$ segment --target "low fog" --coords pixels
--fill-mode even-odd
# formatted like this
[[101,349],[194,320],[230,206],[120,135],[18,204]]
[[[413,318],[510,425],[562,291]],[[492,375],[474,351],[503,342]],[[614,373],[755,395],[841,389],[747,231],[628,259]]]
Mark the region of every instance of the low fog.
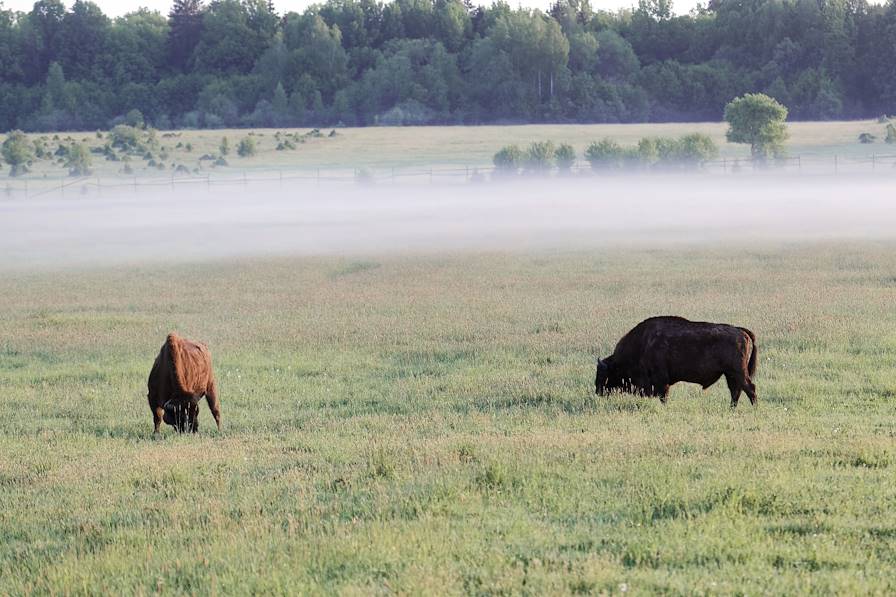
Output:
[[0,199],[0,270],[186,261],[267,255],[363,254],[484,250],[578,249],[614,246],[657,246],[713,243],[745,246],[761,242],[894,238],[896,226],[892,175],[864,176],[683,175],[677,176],[596,177],[439,185],[402,183],[368,186],[302,183],[298,185],[258,183],[226,187],[197,185],[137,191],[127,189],[26,198],[13,196]]

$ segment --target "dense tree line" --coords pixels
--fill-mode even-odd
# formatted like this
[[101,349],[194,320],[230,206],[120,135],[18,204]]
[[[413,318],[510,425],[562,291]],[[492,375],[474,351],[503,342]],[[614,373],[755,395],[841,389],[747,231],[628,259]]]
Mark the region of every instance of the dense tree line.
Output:
[[587,0],[557,0],[548,13],[512,8],[502,0],[487,7],[474,6],[467,0],[328,0],[301,13],[279,14],[267,0],[176,0],[168,16],[143,10],[112,20],[91,2],[76,0],[68,10],[59,0],[39,0],[27,14],[0,9],[0,130],[102,129],[137,111],[156,128],[188,127],[517,122],[611,122],[721,119],[726,102],[747,92],[764,92],[787,106],[793,119],[823,119],[875,116],[896,111],[896,0],[880,6],[861,0],[714,0],[685,16],[673,15],[669,0],[642,0],[636,9],[612,13],[593,10]]

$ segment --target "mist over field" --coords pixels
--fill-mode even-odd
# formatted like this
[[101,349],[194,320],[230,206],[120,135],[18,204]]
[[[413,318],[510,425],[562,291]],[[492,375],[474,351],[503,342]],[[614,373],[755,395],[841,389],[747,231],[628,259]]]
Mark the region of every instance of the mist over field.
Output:
[[286,185],[260,184],[186,188],[95,194],[68,193],[64,196],[0,200],[0,268],[9,269],[184,261],[265,255],[316,255],[473,250],[513,250],[694,243],[748,244],[758,242],[893,237],[896,214],[888,197],[893,184],[890,177],[744,176],[686,176],[537,179],[457,185]]

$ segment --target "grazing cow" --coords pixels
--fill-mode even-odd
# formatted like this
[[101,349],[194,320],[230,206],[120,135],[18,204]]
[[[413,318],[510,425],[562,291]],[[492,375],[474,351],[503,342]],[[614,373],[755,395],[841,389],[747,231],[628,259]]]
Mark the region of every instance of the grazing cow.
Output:
[[188,429],[192,432],[198,431],[198,403],[204,395],[219,430],[221,426],[220,411],[210,353],[206,345],[182,338],[174,333],[170,333],[156,358],[148,380],[148,402],[154,418],[154,433],[159,434],[161,421],[173,426],[182,433]]
[[666,402],[670,386],[680,381],[700,384],[705,389],[712,385],[724,374],[731,394],[731,407],[735,407],[742,391],[746,392],[752,404],[756,404],[756,390],[752,380],[757,364],[757,348],[754,334],[749,329],[723,324],[690,321],[681,317],[663,316],[646,319],[631,330],[617,343],[614,353],[605,359],[598,359],[595,382],[596,393],[602,395],[618,390],[649,396],[659,397],[662,402]]

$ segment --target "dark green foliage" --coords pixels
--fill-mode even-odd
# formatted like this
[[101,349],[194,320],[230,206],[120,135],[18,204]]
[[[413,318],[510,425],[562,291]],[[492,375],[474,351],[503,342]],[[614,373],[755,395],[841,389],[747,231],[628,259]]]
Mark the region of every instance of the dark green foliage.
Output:
[[870,144],[874,143],[877,137],[870,133],[864,132],[859,135],[858,139],[860,143],[865,144]]
[[524,152],[515,145],[510,145],[503,148],[496,153],[493,158],[493,162],[498,173],[505,174],[517,174],[525,156]]
[[623,160],[626,155],[626,151],[614,140],[607,138],[598,142],[594,142],[586,149],[585,156],[593,170],[602,170],[621,166]]
[[860,1],[713,2],[689,15],[674,16],[666,0],[644,1],[634,11],[596,12],[581,0],[556,0],[548,14],[501,3],[481,7],[457,0],[397,0],[390,2],[327,0],[300,13],[277,14],[265,0],[175,0],[167,17],[142,9],[110,21],[93,2],[75,1],[69,9],[58,0],[42,0],[26,15],[0,9],[0,130],[93,130],[119,124],[168,128],[480,123],[485,122],[609,122],[721,119],[727,101],[748,93],[765,93],[789,108],[792,119],[871,118],[892,109],[896,96],[896,11],[891,0],[886,6]]

